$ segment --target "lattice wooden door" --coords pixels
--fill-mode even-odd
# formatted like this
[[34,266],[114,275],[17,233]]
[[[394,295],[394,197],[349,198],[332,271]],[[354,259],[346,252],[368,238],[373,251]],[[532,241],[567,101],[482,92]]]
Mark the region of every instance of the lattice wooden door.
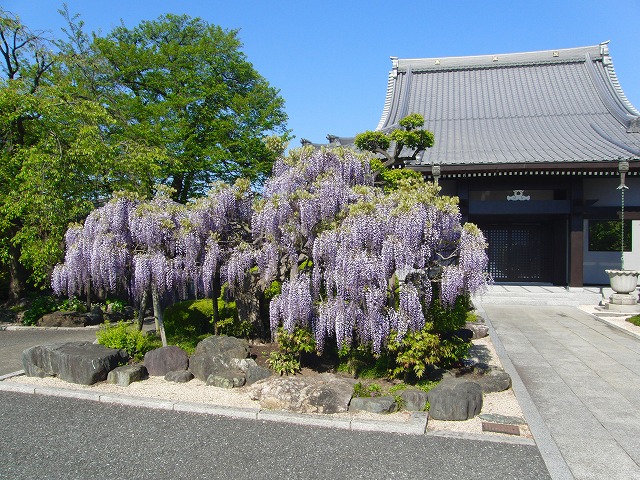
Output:
[[502,282],[551,282],[551,261],[552,255],[549,230],[540,224],[513,225],[503,224],[501,225],[487,225],[483,229],[488,242],[489,270],[495,281]]

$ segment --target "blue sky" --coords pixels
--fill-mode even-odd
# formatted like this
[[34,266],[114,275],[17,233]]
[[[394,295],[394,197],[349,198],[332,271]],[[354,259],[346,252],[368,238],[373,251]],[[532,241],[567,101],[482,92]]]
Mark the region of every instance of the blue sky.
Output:
[[[238,29],[247,57],[271,85],[279,89],[285,101],[289,127],[295,137],[291,146],[298,146],[301,138],[323,143],[327,133],[345,136],[376,127],[380,118],[385,98],[391,55],[403,58],[479,55],[566,48],[597,44],[608,39],[616,72],[626,96],[640,109],[640,0],[520,1],[472,1],[466,0],[397,2],[370,0],[366,1],[188,0],[173,1],[163,0],[67,0],[70,11],[81,15],[87,30],[106,34],[122,20],[127,27],[133,27],[143,20],[152,20],[165,13],[186,14],[229,29]],[[62,18],[57,12],[63,3],[52,0],[3,0],[3,8],[17,15],[33,30],[49,30],[54,37],[61,37]]]

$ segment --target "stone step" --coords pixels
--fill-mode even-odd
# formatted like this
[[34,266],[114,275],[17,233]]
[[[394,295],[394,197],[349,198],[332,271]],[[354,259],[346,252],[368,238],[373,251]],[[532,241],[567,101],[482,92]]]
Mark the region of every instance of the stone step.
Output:
[[[543,286],[534,286],[524,285],[520,286],[510,285],[492,285],[488,292],[483,295],[474,298],[474,302],[489,304],[530,305],[570,306],[591,305],[598,305],[602,299],[602,293],[600,288],[594,287],[590,287],[583,289],[568,289],[563,287]],[[606,299],[608,289],[604,289]]]

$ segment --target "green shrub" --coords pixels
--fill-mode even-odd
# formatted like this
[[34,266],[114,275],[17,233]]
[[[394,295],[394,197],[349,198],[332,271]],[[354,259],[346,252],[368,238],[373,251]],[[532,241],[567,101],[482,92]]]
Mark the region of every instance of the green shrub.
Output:
[[23,325],[36,325],[37,321],[44,315],[58,310],[59,302],[52,296],[47,295],[37,297],[32,301],[28,309],[24,313],[22,321]]
[[[179,302],[167,308],[164,315],[165,330],[168,336],[177,336],[182,338],[195,337],[205,334],[212,334],[214,330],[213,319],[213,306],[211,298]],[[250,335],[252,327],[251,322],[239,320],[235,302],[225,302],[222,297],[218,299],[218,311],[220,319],[218,323],[218,334],[239,337],[246,337]]]
[[390,354],[395,361],[395,365],[389,370],[390,377],[409,379],[412,372],[418,378],[422,378],[429,367],[437,364],[440,360],[440,337],[432,331],[432,324],[427,323],[422,330],[415,332],[407,332],[403,338],[399,342],[396,331],[392,333],[387,347]]
[[120,313],[124,312],[126,305],[123,301],[119,300],[115,299],[117,300],[107,300],[105,301],[105,305],[110,308],[112,312],[116,313]]
[[196,336],[208,332],[212,332],[212,326],[211,321],[213,314],[212,299],[202,299],[200,300],[191,300],[176,303],[166,308],[164,314],[164,324],[167,335],[174,334],[178,334],[183,335],[187,334]]
[[122,321],[115,324],[110,324],[106,322],[101,326],[96,335],[98,343],[109,348],[123,349],[128,353],[130,357],[136,361],[141,361],[145,353],[161,346],[160,341],[154,336],[148,335],[146,332],[140,331],[133,325]]
[[312,333],[307,329],[299,327],[295,327],[294,331],[290,333],[282,327],[278,327],[276,335],[276,340],[278,344],[279,350],[271,353],[267,361],[271,369],[280,375],[288,375],[297,373],[301,368],[301,355],[303,352],[310,353],[314,351],[316,347],[315,340]]
[[280,376],[285,375],[292,375],[300,371],[301,367],[300,361],[292,354],[284,353],[280,351],[271,352],[267,361],[268,364],[271,369]]
[[370,344],[360,345],[353,347],[343,346],[338,352],[338,356],[340,360],[337,369],[339,372],[348,373],[358,378],[365,379],[384,378],[387,374],[392,361],[386,351],[379,355],[374,355]]
[[57,309],[61,311],[74,311],[82,313],[86,313],[87,310],[85,302],[74,296],[70,298],[66,298],[59,303]]
[[436,295],[427,313],[427,320],[433,324],[433,330],[440,333],[447,332],[453,332],[464,327],[467,320],[467,316],[470,310],[470,302],[469,298],[465,296],[461,296],[457,298],[455,304],[451,307],[443,306]]

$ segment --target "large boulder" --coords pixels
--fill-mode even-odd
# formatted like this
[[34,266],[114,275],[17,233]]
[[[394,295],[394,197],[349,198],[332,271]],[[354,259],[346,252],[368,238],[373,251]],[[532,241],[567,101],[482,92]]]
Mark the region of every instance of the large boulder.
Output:
[[69,342],[67,343],[35,346],[23,351],[22,357],[23,365],[26,375],[39,377],[56,376],[65,381],[78,384],[89,385],[106,379],[109,371],[128,361],[128,354],[123,350],[108,348],[102,345],[85,342]]
[[178,346],[166,346],[147,352],[144,357],[144,364],[150,376],[163,376],[172,371],[187,370],[189,366],[189,358],[187,353]]
[[512,383],[510,375],[503,370],[498,368],[491,368],[483,374],[473,379],[473,381],[477,383],[481,386],[483,393],[501,392],[510,388]]
[[189,370],[193,373],[195,377],[205,382],[210,375],[219,373],[228,369],[237,369],[238,367],[233,359],[245,359],[249,357],[249,343],[245,340],[227,336],[210,336],[198,343],[193,355],[189,358]]
[[257,366],[249,366],[245,372],[246,378],[246,385],[251,385],[261,380],[268,378],[273,375],[273,372],[268,368],[256,365]]
[[443,381],[428,392],[428,400],[430,404],[429,414],[430,418],[437,420],[448,420],[461,421],[470,419],[479,414],[483,406],[482,388],[476,382],[459,379],[450,379]]
[[465,328],[473,332],[472,339],[478,339],[486,337],[488,334],[489,330],[487,325],[481,322],[468,322],[465,324]]
[[272,377],[258,382],[249,387],[249,393],[251,398],[259,401],[262,408],[291,411],[301,413],[343,413],[348,411],[348,407],[353,393],[353,385],[356,380],[338,378],[328,373],[316,376],[304,377],[297,376],[287,377]]
[[99,305],[93,305],[90,311],[84,315],[87,317],[87,325],[97,325],[103,323],[104,319],[104,315],[102,309]]
[[91,324],[90,322],[90,318],[85,314],[74,311],[57,311],[43,315],[37,322],[37,325],[43,327],[83,327]]

